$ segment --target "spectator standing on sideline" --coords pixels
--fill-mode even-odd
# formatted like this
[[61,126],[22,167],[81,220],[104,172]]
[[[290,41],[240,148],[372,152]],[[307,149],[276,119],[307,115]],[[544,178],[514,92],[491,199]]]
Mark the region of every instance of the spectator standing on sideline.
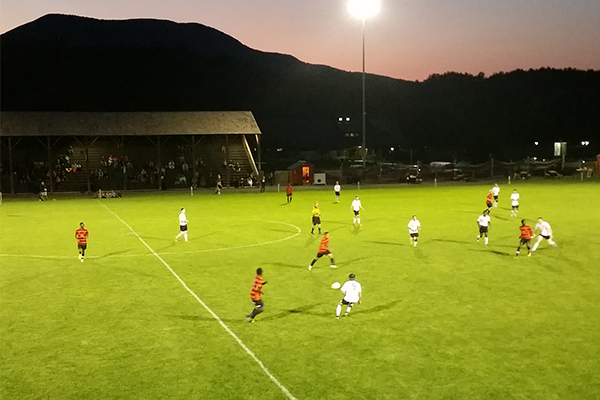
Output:
[[286,194],[287,202],[288,204],[292,202],[292,187],[291,183],[288,183],[287,187],[286,185]]

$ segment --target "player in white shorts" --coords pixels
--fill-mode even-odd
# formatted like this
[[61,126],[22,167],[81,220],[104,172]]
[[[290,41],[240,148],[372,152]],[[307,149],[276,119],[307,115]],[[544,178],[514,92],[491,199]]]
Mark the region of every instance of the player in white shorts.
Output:
[[351,273],[349,276],[349,281],[345,282],[344,284],[340,289],[344,294],[343,298],[338,305],[336,309],[336,319],[339,319],[342,307],[342,305],[346,305],[347,307],[344,317],[348,316],[349,313],[355,303],[361,304],[362,296],[362,288],[360,283],[355,280],[355,274]]
[[512,217],[516,217],[518,213],[519,209],[519,202],[520,196],[516,189],[514,189],[513,192],[510,197],[511,201],[511,215]]
[[533,244],[532,252],[536,251],[540,243],[545,238],[551,246],[556,247],[558,246],[553,240],[553,234],[551,226],[548,222],[544,221],[542,217],[538,217],[538,222],[535,226],[535,233],[539,233],[538,238],[534,245]]

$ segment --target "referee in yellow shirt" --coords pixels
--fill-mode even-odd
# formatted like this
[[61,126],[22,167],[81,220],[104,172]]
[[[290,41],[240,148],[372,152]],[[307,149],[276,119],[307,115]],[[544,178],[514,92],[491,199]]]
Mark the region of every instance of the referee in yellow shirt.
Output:
[[317,202],[315,202],[312,211],[312,224],[311,235],[315,234],[314,233],[315,226],[318,226],[318,230],[319,236],[321,233],[321,221],[320,216],[321,214]]

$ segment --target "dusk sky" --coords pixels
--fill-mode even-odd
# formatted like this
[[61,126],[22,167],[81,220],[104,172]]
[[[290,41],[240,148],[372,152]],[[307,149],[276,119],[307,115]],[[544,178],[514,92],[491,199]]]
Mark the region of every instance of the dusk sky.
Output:
[[[590,69],[600,70],[600,0],[381,0],[381,12],[366,23],[366,72],[410,80],[424,80],[431,74],[449,71],[492,74],[496,72],[543,67]],[[248,46],[259,50],[290,54],[305,62],[328,65],[350,71],[362,71],[361,22],[347,12],[347,0],[114,0],[0,0],[0,32],[5,32],[49,13],[71,14],[104,19],[156,18],[182,22],[195,22],[210,26],[232,36]]]

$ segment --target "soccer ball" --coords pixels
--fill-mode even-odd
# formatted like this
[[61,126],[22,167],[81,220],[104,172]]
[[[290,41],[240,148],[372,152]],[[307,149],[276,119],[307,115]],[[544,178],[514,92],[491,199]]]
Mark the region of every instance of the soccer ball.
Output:
[[331,288],[334,289],[339,289],[341,286],[342,285],[338,282],[334,282],[333,284],[332,282]]

